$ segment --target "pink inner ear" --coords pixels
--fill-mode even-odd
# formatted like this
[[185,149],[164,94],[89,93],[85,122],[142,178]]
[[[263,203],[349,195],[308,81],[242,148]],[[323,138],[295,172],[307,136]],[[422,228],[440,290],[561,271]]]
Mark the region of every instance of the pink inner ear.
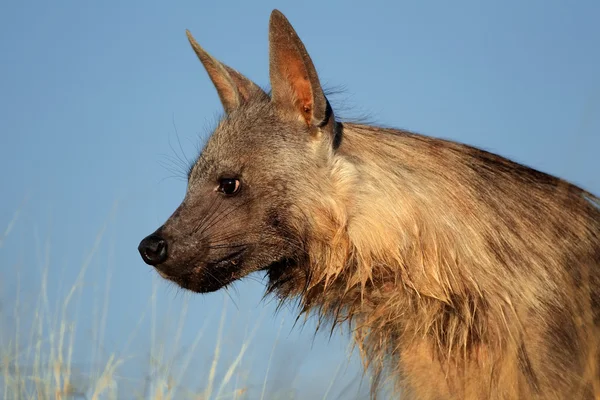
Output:
[[313,109],[312,91],[309,80],[305,77],[301,77],[301,78],[295,81],[294,85],[298,89],[295,89],[297,98],[297,106],[308,124],[312,118],[312,107]]
[[311,86],[306,69],[302,60],[299,56],[296,51],[288,51],[281,54],[280,70],[285,77],[295,97],[295,106],[297,111],[301,114],[308,124],[311,123],[313,107],[313,96]]

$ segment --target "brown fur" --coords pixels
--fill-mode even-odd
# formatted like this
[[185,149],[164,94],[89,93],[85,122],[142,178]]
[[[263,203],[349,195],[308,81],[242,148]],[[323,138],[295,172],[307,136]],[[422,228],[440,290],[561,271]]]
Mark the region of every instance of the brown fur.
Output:
[[[168,259],[156,266],[162,275],[195,292],[214,291],[257,270],[265,270],[270,278],[269,289],[283,300],[299,298],[303,312],[316,314],[322,321],[333,325],[349,322],[366,364],[374,375],[374,391],[383,378],[391,378],[404,399],[529,399],[600,398],[600,202],[597,197],[565,181],[473,147],[403,131],[337,121],[322,90],[309,54],[283,15],[275,10],[270,19],[270,52],[272,93],[270,97],[238,72],[213,59],[188,36],[215,85],[226,111],[190,174],[188,191],[182,205],[156,233],[168,243]],[[237,178],[241,183],[240,193],[225,197],[215,190],[222,178]]]

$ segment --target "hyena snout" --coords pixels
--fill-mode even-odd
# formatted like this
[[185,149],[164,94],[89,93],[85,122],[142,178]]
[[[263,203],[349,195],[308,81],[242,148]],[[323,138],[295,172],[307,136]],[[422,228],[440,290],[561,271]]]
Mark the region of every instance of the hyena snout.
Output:
[[158,231],[142,239],[138,247],[138,250],[144,262],[152,266],[155,266],[163,263],[167,260],[168,254],[168,246],[167,242],[160,234]]

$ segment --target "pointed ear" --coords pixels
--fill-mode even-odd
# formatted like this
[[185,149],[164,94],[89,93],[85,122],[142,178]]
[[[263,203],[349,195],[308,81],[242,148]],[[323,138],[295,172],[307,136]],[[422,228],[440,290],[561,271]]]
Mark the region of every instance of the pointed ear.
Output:
[[253,96],[260,96],[269,99],[268,95],[257,85],[237,71],[230,67],[218,61],[205,51],[195,40],[190,32],[186,29],[186,34],[193,49],[205,68],[216,89],[226,113],[230,112],[248,100]]
[[300,117],[309,126],[315,126],[322,127],[333,119],[331,109],[322,89],[314,66],[308,54],[304,45],[291,25],[284,15],[279,10],[273,10],[270,17],[269,36],[270,78],[272,90],[272,101],[280,107],[292,112],[292,115]]

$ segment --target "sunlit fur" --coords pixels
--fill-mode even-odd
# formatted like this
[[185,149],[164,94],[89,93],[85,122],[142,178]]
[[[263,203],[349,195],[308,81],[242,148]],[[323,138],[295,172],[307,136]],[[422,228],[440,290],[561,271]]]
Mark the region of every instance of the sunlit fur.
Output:
[[[299,300],[302,312],[334,327],[349,322],[367,369],[373,373],[373,394],[384,380],[392,380],[401,399],[600,399],[600,202],[597,197],[565,181],[472,147],[403,131],[336,121],[322,92],[312,62],[296,34],[280,12],[272,12],[270,39],[272,97],[230,67],[220,64],[190,38],[196,52],[216,86],[226,111],[191,171],[187,194],[180,207],[157,232],[168,244],[168,259],[156,267],[163,276],[196,293],[217,290],[260,269],[269,274],[268,290],[284,301]],[[239,177],[242,185],[238,195],[225,198],[214,191],[223,173]]]
[[302,219],[311,220],[310,230],[304,234],[309,281],[298,278],[276,289],[282,298],[301,296],[304,311],[315,311],[323,320],[335,323],[352,321],[357,343],[373,372],[396,377],[398,390],[404,389],[403,398],[433,399],[492,398],[592,398],[600,395],[599,355],[600,285],[600,212],[593,196],[571,184],[474,148],[403,132],[356,125],[344,125],[341,147],[329,156],[329,167],[318,188],[305,187],[306,196],[298,199],[297,208],[302,210]]

